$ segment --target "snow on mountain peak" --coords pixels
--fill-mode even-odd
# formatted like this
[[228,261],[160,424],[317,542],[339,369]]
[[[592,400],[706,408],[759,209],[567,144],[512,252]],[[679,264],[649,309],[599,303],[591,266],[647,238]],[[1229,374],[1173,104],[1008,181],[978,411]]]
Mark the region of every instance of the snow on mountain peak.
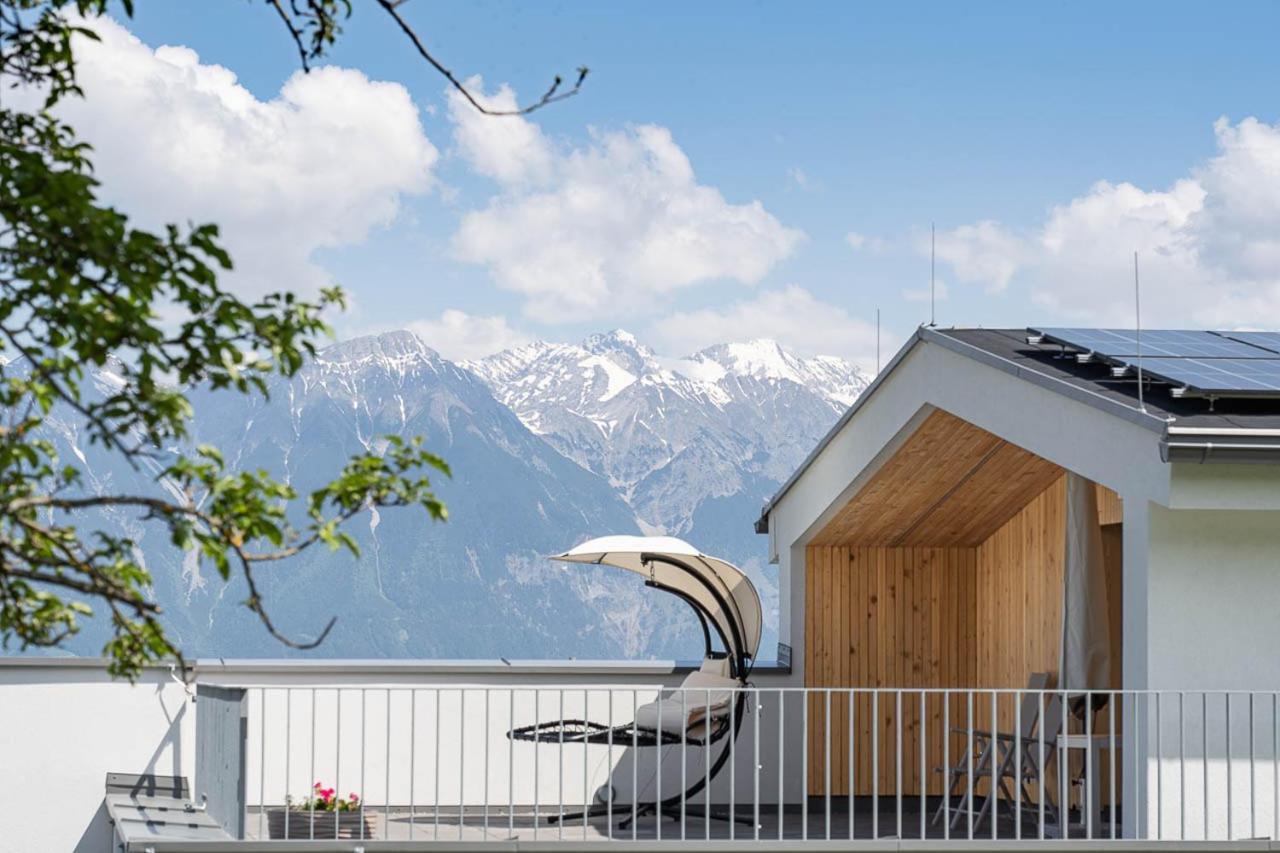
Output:
[[604,476],[619,489],[644,524],[673,533],[688,529],[697,507],[707,499],[726,499],[747,490],[747,503],[757,504],[790,472],[868,382],[854,365],[835,357],[801,358],[770,339],[715,345],[682,360],[661,358],[627,331],[617,330],[589,337],[580,344],[533,343],[465,364],[530,428],[575,462]]
[[802,361],[786,352],[775,340],[760,338],[748,341],[715,345],[699,352],[693,356],[693,360],[712,361],[724,368],[728,373],[762,379],[785,379],[804,385],[806,379]]
[[837,408],[848,407],[870,381],[854,364],[834,356],[800,357],[789,351],[774,339],[759,338],[748,341],[720,344],[709,347],[678,363],[675,369],[695,379],[719,383],[729,376],[765,381],[783,381],[795,383],[821,396]]
[[616,329],[608,333],[592,335],[582,342],[581,348],[590,353],[609,359],[625,370],[637,376],[646,374],[657,369],[656,355],[651,349],[643,345],[630,333],[621,329]]
[[641,347],[637,338],[632,334],[626,330],[621,328],[616,328],[607,333],[598,333],[591,336],[584,342],[584,346],[590,347],[593,342],[609,342],[624,346],[635,348]]
[[438,353],[427,345],[412,331],[401,330],[354,338],[326,347],[317,354],[319,361],[330,363],[359,362],[374,359],[383,359],[393,361],[403,361],[409,359],[421,359],[434,360],[439,358]]

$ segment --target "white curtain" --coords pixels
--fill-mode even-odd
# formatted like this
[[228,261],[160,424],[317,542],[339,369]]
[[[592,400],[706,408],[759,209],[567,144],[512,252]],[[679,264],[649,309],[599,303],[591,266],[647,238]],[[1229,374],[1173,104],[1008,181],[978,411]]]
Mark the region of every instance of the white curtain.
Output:
[[1073,473],[1067,473],[1067,480],[1062,634],[1059,687],[1066,690],[1109,689],[1111,685],[1111,642],[1106,573],[1094,482]]

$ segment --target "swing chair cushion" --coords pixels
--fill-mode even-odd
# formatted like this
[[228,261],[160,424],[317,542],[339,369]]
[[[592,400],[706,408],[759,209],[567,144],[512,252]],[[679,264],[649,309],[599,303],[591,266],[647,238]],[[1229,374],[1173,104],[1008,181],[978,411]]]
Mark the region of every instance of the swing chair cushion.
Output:
[[682,690],[639,707],[636,711],[634,724],[637,728],[670,733],[679,736],[698,736],[708,718],[714,719],[726,715],[734,697],[734,689],[741,686],[736,680],[701,670],[690,673],[681,685]]

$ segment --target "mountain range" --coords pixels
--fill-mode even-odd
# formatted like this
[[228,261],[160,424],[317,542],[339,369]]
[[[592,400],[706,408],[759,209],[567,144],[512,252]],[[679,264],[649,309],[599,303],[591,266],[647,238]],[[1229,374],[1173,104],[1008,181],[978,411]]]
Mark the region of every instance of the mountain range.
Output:
[[[777,583],[751,525],[761,505],[868,383],[857,367],[834,357],[801,358],[766,340],[716,345],[682,359],[665,359],[622,330],[570,344],[538,342],[469,362],[450,362],[408,331],[348,340],[324,349],[293,378],[274,381],[267,399],[199,392],[193,395],[195,440],[215,445],[237,466],[266,469],[305,492],[319,485],[352,453],[377,448],[384,434],[423,435],[455,472],[437,488],[451,510],[448,523],[431,523],[412,510],[370,510],[351,522],[362,557],[313,550],[261,573],[260,585],[276,622],[284,630],[304,639],[337,614],[334,633],[311,657],[694,658],[700,654],[700,634],[684,603],[655,595],[618,571],[552,563],[545,558],[592,536],[614,533],[669,533],[742,566],[761,590],[767,625],[761,656],[769,659],[776,643]],[[239,603],[245,596],[237,581],[225,584],[193,555],[174,551],[162,534],[117,510],[94,518],[94,524],[127,531],[138,543],[173,632],[189,656],[288,657]],[[75,418],[56,410],[49,426],[64,459],[77,461],[97,491],[155,489],[150,471],[135,471],[81,439]],[[96,654],[104,628],[92,619],[72,650]],[[105,388],[113,377],[104,369],[93,378]]]

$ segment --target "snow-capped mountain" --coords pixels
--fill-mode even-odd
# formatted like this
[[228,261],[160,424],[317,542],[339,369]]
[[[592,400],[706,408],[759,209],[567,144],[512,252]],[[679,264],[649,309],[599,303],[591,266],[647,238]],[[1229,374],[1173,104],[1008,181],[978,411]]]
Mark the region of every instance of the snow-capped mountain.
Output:
[[800,358],[771,340],[715,345],[682,359],[662,359],[628,332],[617,330],[573,345],[539,342],[466,363],[528,427],[581,466],[608,479],[634,511],[643,529],[681,536],[744,567],[761,592],[769,628],[762,647],[768,650],[776,643],[777,579],[751,526],[761,506],[870,381],[855,365],[835,357]]
[[716,345],[679,360],[664,360],[626,331],[592,336],[578,345],[539,342],[466,363],[525,424],[579,464],[610,479],[635,510],[643,526],[677,535],[689,533],[698,509],[705,501],[749,493],[757,505],[795,466],[869,381],[856,366],[836,357],[799,358],[769,339]]
[[[361,558],[314,548],[258,577],[277,626],[305,638],[337,614],[338,624],[324,645],[307,655],[325,657],[697,657],[701,633],[684,606],[608,569],[552,564],[545,558],[594,535],[662,530],[682,535],[742,566],[756,582],[767,610],[763,655],[770,656],[776,642],[777,593],[775,572],[764,564],[764,543],[750,528],[761,504],[866,383],[857,369],[835,358],[800,359],[768,341],[716,346],[677,361],[665,360],[620,330],[573,345],[537,343],[467,364],[452,363],[407,331],[355,339],[324,349],[292,379],[273,382],[268,399],[212,392],[194,392],[194,441],[216,445],[231,464],[284,477],[304,494],[332,476],[352,453],[379,449],[384,434],[420,435],[452,465],[453,479],[438,478],[438,492],[450,508],[450,521],[438,525],[409,510],[368,511],[349,526],[361,549]],[[246,595],[239,580],[226,584],[194,555],[176,551],[159,528],[118,509],[87,519],[83,527],[120,531],[136,540],[175,638],[193,656],[285,656],[293,653],[271,639],[239,603]],[[47,426],[63,460],[80,466],[90,490],[138,494],[165,487],[83,438],[73,413],[55,410]],[[103,619],[92,619],[71,648],[96,655],[104,637]],[[108,368],[90,375],[90,393],[108,393],[118,381]]]

